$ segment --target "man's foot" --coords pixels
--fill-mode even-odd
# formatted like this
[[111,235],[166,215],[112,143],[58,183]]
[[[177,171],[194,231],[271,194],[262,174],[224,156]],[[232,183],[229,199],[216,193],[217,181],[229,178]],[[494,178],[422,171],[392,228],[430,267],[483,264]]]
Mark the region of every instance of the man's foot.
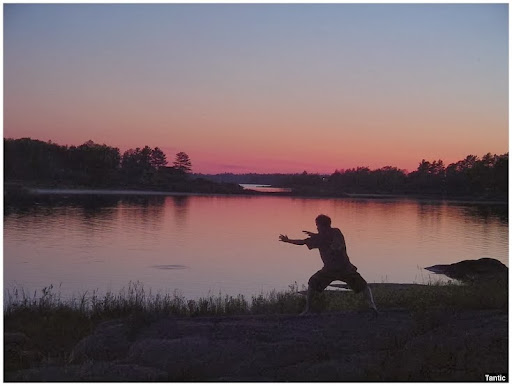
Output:
[[309,310],[305,310],[301,312],[300,315],[302,316],[311,314],[311,311]]
[[370,308],[370,316],[371,314],[370,318],[373,319],[378,317],[379,315],[379,311],[375,308]]

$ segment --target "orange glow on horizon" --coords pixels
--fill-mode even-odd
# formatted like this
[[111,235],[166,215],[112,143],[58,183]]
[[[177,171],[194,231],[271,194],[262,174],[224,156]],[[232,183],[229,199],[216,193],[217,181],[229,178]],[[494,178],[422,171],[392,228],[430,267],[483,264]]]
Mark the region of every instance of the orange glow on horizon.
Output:
[[132,6],[97,4],[84,5],[6,4],[4,12],[4,136],[14,138],[28,137],[65,145],[79,145],[89,140],[126,150],[147,145],[164,149],[170,163],[179,150],[190,155],[195,173],[239,172],[275,173],[310,172],[331,173],[337,169],[392,166],[411,171],[424,159],[452,163],[472,154],[480,157],[487,153],[502,154],[508,151],[509,108],[508,103],[508,4],[328,4],[293,4],[278,6],[270,4],[220,5],[139,4]]

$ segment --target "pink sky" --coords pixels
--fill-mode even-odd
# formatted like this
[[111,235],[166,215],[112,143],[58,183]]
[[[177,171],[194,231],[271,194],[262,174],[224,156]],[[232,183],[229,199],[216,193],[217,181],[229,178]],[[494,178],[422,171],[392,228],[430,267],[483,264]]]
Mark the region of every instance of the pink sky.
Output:
[[147,146],[163,148],[171,163],[176,152],[183,151],[190,155],[195,173],[333,172],[337,169],[367,166],[373,169],[389,165],[412,171],[422,159],[455,162],[469,154],[502,153],[508,152],[508,5],[383,5],[351,6],[337,3],[330,6],[298,5],[181,6],[176,4],[120,6],[96,5],[9,5],[4,10],[4,137],[50,140],[62,145],[79,145],[89,140],[124,149]]

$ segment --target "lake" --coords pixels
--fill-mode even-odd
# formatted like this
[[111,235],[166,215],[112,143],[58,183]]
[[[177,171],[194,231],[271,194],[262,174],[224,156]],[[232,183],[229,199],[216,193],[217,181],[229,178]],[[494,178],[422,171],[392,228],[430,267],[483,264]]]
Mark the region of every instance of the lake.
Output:
[[286,290],[290,284],[306,285],[309,277],[322,266],[318,251],[279,242],[279,234],[286,234],[291,238],[304,238],[303,230],[315,231],[315,217],[321,213],[329,215],[344,234],[350,259],[368,282],[422,283],[448,278],[428,273],[422,267],[484,257],[494,257],[508,266],[508,206],[405,199],[394,200],[297,198],[278,196],[206,196],[202,195],[152,196],[119,196],[111,194],[82,196],[65,195],[43,196],[38,204],[20,209],[8,209],[4,215],[4,290],[23,289],[28,295],[51,284],[66,298],[96,291],[101,294],[110,291],[117,293],[131,282],[139,281],[153,293],[172,293],[176,290],[188,299],[220,294],[252,296],[274,290]]

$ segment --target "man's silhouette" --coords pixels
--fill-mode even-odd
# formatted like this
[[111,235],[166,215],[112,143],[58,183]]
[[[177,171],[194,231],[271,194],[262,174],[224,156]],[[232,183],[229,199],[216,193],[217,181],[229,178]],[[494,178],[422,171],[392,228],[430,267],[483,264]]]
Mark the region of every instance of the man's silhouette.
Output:
[[310,249],[318,248],[324,264],[323,268],[315,273],[309,280],[305,309],[301,314],[306,314],[310,312],[312,298],[315,291],[322,292],[332,281],[337,280],[345,282],[354,292],[358,293],[363,292],[372,311],[377,314],[377,309],[374,303],[372,293],[367,283],[357,271],[356,267],[350,263],[346,250],[346,246],[343,234],[338,228],[331,228],[331,219],[325,215],[320,215],[315,219],[318,233],[304,231],[309,237],[306,239],[293,240],[284,235],[279,236],[280,241],[297,245],[305,245]]

